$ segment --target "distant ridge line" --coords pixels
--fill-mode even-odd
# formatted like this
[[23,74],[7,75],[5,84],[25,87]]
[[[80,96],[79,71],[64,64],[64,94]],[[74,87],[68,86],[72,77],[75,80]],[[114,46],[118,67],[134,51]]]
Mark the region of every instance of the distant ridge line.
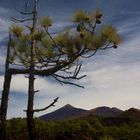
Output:
[[136,116],[140,116],[140,109],[132,108],[129,109],[124,111],[115,107],[110,107],[104,106],[98,107],[88,110],[87,110],[80,108],[75,107],[69,104],[66,104],[66,105],[50,113],[43,115],[39,117],[42,120],[61,120],[66,119],[79,118],[86,117],[91,115],[93,116],[108,117],[125,116],[129,114],[135,115]]

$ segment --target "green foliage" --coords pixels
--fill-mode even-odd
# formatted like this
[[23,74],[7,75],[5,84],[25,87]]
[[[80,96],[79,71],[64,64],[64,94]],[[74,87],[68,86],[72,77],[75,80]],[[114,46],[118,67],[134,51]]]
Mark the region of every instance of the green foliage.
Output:
[[46,28],[50,27],[51,25],[52,27],[52,19],[48,16],[44,17],[40,20],[40,25]]
[[83,23],[81,24],[85,23],[90,24],[90,25],[94,23],[99,24],[101,24],[101,19],[103,15],[101,11],[100,10],[96,10],[91,14],[86,11],[82,10],[78,10],[74,15],[73,17],[73,21],[77,23]]
[[38,31],[40,30],[36,31],[32,34],[31,35],[31,39],[33,40],[40,41],[45,35],[43,31]]
[[[28,25],[25,26],[28,28],[23,29],[23,27],[13,25],[11,28],[12,37],[11,46],[11,51],[10,62],[12,63],[16,63],[24,65],[26,69],[27,68],[29,67],[30,57],[30,50],[31,42],[34,41],[36,42],[35,51],[35,69],[39,66],[43,65],[47,67],[49,64],[55,66],[58,61],[64,62],[67,61],[73,60],[69,66],[73,66],[75,60],[79,59],[82,54],[87,55],[101,48],[103,48],[107,46],[108,45],[112,45],[114,49],[118,47],[117,46],[120,42],[120,37],[117,32],[116,28],[115,28],[111,25],[106,25],[96,32],[95,29],[97,25],[95,24],[100,24],[103,14],[98,10],[92,13],[88,13],[88,12],[83,10],[79,10],[73,15],[73,20],[77,26],[75,30],[68,29],[63,32],[57,34],[53,36],[52,37],[49,33],[48,28],[53,25],[52,24],[52,20],[51,18],[47,16],[40,19],[39,23],[36,29],[33,33],[32,30],[32,26]],[[47,64],[43,63],[46,62]],[[83,52],[81,51],[84,50]]]
[[[36,122],[37,138],[41,140],[59,140],[57,139],[66,140],[91,140],[89,139],[96,140],[140,140],[140,121],[134,120],[131,121],[126,123],[122,123],[122,119],[121,124],[119,126],[114,124],[114,122],[108,124],[106,123],[107,119],[106,118],[102,118],[90,116],[89,117],[81,119],[76,119],[60,121],[42,121],[36,118],[35,121]],[[12,119],[7,121],[6,129],[7,131],[8,136],[8,140],[28,140],[27,134],[26,123],[26,119],[17,118],[16,119]],[[119,118],[116,118],[116,121],[118,121]],[[111,121],[111,118],[107,118],[110,119]]]
[[76,22],[85,22],[83,21],[87,20],[88,16],[88,13],[86,11],[82,10],[78,10],[74,15],[73,17],[73,21]]
[[108,39],[109,42],[114,42],[112,43],[119,44],[121,42],[121,38],[120,37],[117,33],[116,27],[115,29],[112,25],[106,25],[108,26],[104,26],[101,30],[101,36],[104,38]]
[[96,12],[93,13],[93,16],[97,19],[101,19],[102,15],[103,16],[102,12],[98,9],[94,11]]
[[10,29],[12,31],[10,32],[14,32],[12,33],[17,37],[21,37],[24,29],[23,28],[22,26],[12,25]]
[[68,56],[72,55],[77,52],[78,52],[78,51],[80,48],[82,44],[82,41],[79,36],[73,36],[73,33],[69,30],[68,30],[63,33],[58,34],[55,38],[56,43],[60,46],[61,46],[61,50],[63,53],[68,55]]
[[6,130],[8,135],[7,136],[7,140],[20,140],[18,139],[23,140],[28,139],[27,132],[26,124],[26,120],[24,119],[18,118],[14,118],[12,119],[8,121],[7,120]]

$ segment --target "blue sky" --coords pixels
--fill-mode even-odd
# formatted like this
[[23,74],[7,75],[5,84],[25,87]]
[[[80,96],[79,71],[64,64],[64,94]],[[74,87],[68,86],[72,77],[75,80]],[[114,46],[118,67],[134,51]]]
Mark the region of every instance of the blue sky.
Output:
[[[139,0],[88,0],[70,0],[41,0],[39,7],[41,16],[48,15],[52,16],[54,22],[53,31],[60,31],[64,28],[72,25],[71,19],[71,15],[78,9],[85,9],[92,12],[95,8],[99,8],[104,14],[103,20],[103,24],[110,23],[116,26],[123,40],[118,49],[107,50],[98,52],[93,58],[89,59],[83,61],[83,66],[81,74],[86,74],[87,77],[78,82],[82,85],[84,85],[86,89],[81,89],[76,87],[70,86],[61,86],[54,81],[48,79],[37,77],[36,84],[36,89],[39,89],[41,92],[36,95],[35,104],[35,108],[43,107],[47,105],[56,97],[61,97],[55,108],[52,108],[40,114],[34,114],[37,116],[47,113],[56,109],[68,103],[74,106],[83,108],[88,109],[94,108],[100,106],[104,106],[117,107],[121,109],[127,109],[133,107],[140,108],[140,72],[140,38],[139,40],[140,32],[140,10],[139,6],[140,2]],[[7,36],[8,27],[10,24],[10,16],[18,16],[13,7],[22,7],[22,3],[27,0],[13,0],[11,5],[11,0],[1,0],[0,3],[0,74],[0,90],[2,90],[3,80],[3,76],[5,56],[5,39]],[[27,79],[23,76],[15,75],[12,80],[11,91],[9,101],[8,118],[13,117],[21,116],[25,116],[24,109],[26,109],[27,99],[27,91],[28,83]]]

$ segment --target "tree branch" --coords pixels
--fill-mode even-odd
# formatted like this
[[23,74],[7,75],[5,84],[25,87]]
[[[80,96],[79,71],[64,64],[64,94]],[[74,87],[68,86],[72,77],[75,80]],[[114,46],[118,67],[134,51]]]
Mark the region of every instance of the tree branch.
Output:
[[56,102],[58,101],[59,97],[58,97],[55,99],[54,100],[52,103],[45,107],[41,109],[34,109],[33,112],[37,112],[44,111],[51,107],[54,107]]
[[16,7],[15,9],[16,11],[23,15],[32,15],[34,13],[32,12],[26,12],[26,10],[24,11],[18,10]]
[[53,75],[51,76],[58,81],[61,85],[66,84],[72,85],[82,88],[83,88],[85,87],[78,84],[72,82],[60,80],[57,76]]
[[87,56],[81,55],[81,57],[85,58],[89,58],[93,56],[97,53],[98,49],[96,49],[93,53]]
[[32,18],[26,19],[17,19],[13,17],[11,17],[11,20],[16,23],[20,23],[28,21],[32,21],[33,19]]

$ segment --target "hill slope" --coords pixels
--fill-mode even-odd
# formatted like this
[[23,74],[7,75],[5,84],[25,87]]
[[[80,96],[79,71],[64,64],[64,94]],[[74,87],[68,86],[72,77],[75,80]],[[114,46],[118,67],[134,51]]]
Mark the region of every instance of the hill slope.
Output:
[[117,108],[112,108],[104,106],[100,107],[97,108],[93,109],[92,109],[83,113],[79,114],[80,117],[84,117],[92,115],[96,116],[105,117],[113,117],[117,116],[123,112],[123,111]]
[[63,107],[53,112],[39,117],[40,119],[45,120],[58,120],[67,119],[72,117],[76,115],[86,111],[86,110],[74,107],[68,104]]
[[44,115],[39,117],[40,119],[45,120],[59,120],[66,119],[75,118],[79,118],[86,117],[91,115],[94,116],[109,117],[114,117],[120,115],[123,111],[119,109],[115,108],[105,107],[106,106],[95,108],[96,109],[86,110],[79,108],[74,107],[68,104],[63,107],[51,113],[47,114]]

